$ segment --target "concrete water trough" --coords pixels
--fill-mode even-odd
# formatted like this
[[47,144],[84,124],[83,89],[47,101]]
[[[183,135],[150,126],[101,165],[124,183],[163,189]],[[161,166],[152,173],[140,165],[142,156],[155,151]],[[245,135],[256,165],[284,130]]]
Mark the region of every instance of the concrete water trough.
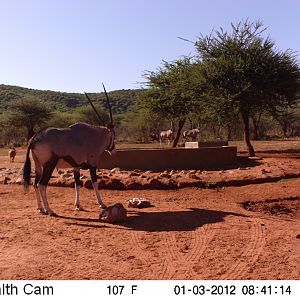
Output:
[[[165,170],[172,169],[176,170],[201,169],[208,169],[223,168],[237,163],[237,147],[222,146],[224,147],[206,147],[186,149],[187,148],[175,148],[161,149],[163,148],[151,149],[147,148],[141,149],[119,149],[114,156],[110,156],[108,152],[103,153],[99,160],[98,168],[105,169],[112,169],[117,167],[124,170],[132,170],[136,169],[143,170]],[[67,163],[60,161],[58,165],[59,168],[66,168],[70,167]]]

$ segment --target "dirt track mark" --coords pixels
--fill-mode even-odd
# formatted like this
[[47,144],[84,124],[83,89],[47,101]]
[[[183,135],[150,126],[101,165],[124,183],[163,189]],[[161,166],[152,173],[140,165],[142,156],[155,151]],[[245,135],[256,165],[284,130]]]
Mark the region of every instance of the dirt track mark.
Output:
[[160,234],[166,245],[166,256],[163,258],[163,253],[159,253],[159,261],[153,255],[150,250],[147,250],[148,245],[142,240],[146,237],[144,232],[134,231],[130,232],[130,236],[133,247],[134,256],[141,260],[144,265],[148,265],[152,261],[155,263],[159,263],[160,267],[160,271],[150,276],[156,279],[162,280],[165,279],[174,279],[179,276],[181,279],[186,277],[187,273],[193,272],[193,266],[201,257],[215,233],[215,230],[212,225],[204,225],[204,226],[196,230],[185,233],[186,240],[190,243],[188,248],[183,250],[178,247],[178,243],[176,239],[176,232],[172,232]]
[[237,258],[236,262],[231,265],[225,274],[222,275],[220,279],[225,280],[231,279],[229,280],[240,279],[245,279],[244,275],[246,274],[248,270],[256,261],[263,250],[265,243],[265,228],[261,223],[260,219],[252,219],[251,221],[250,240],[248,244]]
[[212,225],[207,224],[196,230],[191,232],[190,236],[191,242],[189,249],[186,249],[186,252],[182,252],[178,247],[178,244],[176,238],[175,233],[170,233],[167,238],[168,253],[162,264],[162,271],[158,279],[181,279],[186,278],[187,275],[194,272],[193,268],[196,262],[199,261],[213,237],[215,233],[215,230]]

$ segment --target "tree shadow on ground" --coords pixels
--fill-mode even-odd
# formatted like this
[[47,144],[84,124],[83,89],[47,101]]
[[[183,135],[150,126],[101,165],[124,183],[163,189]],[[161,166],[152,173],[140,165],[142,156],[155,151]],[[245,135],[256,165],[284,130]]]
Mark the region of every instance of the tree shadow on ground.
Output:
[[247,156],[239,156],[238,155],[237,160],[239,167],[254,167],[262,165],[263,163],[260,158],[250,158]]
[[[261,157],[278,157],[278,155],[283,158],[299,158],[300,156],[300,149],[286,149],[282,150],[258,150],[254,152],[259,155]],[[246,151],[241,151],[238,153],[242,154],[246,153]],[[246,158],[247,157],[242,157],[244,158]],[[243,156],[239,156],[241,157]]]
[[133,215],[128,216],[127,220],[123,223],[121,225],[129,229],[140,231],[156,232],[171,231],[189,231],[194,230],[207,224],[212,224],[220,222],[223,222],[225,217],[229,215],[245,217],[245,215],[229,212],[211,210],[194,208],[190,208],[189,210],[181,211],[153,212],[137,212]]
[[[245,215],[229,212],[211,210],[194,208],[190,208],[189,210],[179,211],[150,212],[132,211],[128,211],[127,219],[123,222],[116,224],[130,230],[152,232],[186,231],[191,231],[201,227],[207,224],[212,224],[224,221],[225,217],[231,215],[233,216],[246,217]],[[57,216],[60,218],[76,221],[67,224],[72,225],[95,228],[108,228],[115,225],[100,222],[99,219],[94,219],[71,217]],[[95,224],[99,221],[99,225]]]

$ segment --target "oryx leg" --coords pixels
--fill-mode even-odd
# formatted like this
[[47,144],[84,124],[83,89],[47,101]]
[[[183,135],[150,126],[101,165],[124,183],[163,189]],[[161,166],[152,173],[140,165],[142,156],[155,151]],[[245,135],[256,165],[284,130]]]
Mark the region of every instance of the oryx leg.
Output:
[[42,204],[41,197],[38,187],[39,182],[42,176],[43,171],[41,166],[39,162],[34,154],[32,154],[33,159],[35,164],[35,178],[34,185],[35,193],[37,201],[37,208],[38,212],[44,214],[45,212],[44,208]]
[[79,211],[79,210],[83,210],[82,206],[80,204],[80,199],[79,194],[81,185],[80,178],[80,169],[78,168],[74,168],[73,172],[74,176],[75,184],[75,209]]
[[56,158],[52,158],[51,160],[44,164],[43,169],[42,175],[40,180],[38,186],[40,192],[44,207],[46,213],[51,216],[55,216],[56,214],[50,209],[47,198],[46,193],[46,188],[49,181],[51,177],[53,171],[57,163],[58,159]]
[[106,207],[101,198],[98,190],[98,185],[96,171],[96,167],[92,167],[91,169],[90,167],[90,172],[92,183],[96,196],[99,206],[104,209],[105,207],[106,209]]
[[38,169],[36,165],[35,174],[35,178],[34,185],[35,193],[37,201],[37,209],[39,213],[46,213],[44,209],[42,204],[41,197],[38,187],[38,184],[42,176],[42,169],[39,165]]

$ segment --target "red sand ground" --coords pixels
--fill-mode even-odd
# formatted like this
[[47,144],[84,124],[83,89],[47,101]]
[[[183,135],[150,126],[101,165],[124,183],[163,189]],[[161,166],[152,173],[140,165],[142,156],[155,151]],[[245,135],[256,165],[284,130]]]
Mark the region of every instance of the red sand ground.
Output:
[[[159,190],[101,191],[105,203],[109,205],[119,202],[125,204],[125,200],[134,197],[145,197],[151,201],[153,207],[141,209],[128,208],[128,218],[124,223],[116,225],[99,222],[98,216],[99,212],[93,191],[82,188],[81,193],[81,202],[86,211],[74,212],[73,205],[75,196],[72,188],[48,187],[48,196],[51,207],[60,217],[50,217],[36,213],[36,202],[33,189],[25,196],[21,185],[0,185],[0,279],[300,279],[300,178],[275,182],[217,189],[206,189],[190,188],[166,191]],[[299,156],[293,154],[269,155],[268,163],[273,165],[283,157],[289,161],[285,168],[299,163]],[[6,157],[1,156],[0,167],[7,167]],[[224,176],[217,171],[211,176]],[[251,175],[251,168],[246,170],[247,176]]]

